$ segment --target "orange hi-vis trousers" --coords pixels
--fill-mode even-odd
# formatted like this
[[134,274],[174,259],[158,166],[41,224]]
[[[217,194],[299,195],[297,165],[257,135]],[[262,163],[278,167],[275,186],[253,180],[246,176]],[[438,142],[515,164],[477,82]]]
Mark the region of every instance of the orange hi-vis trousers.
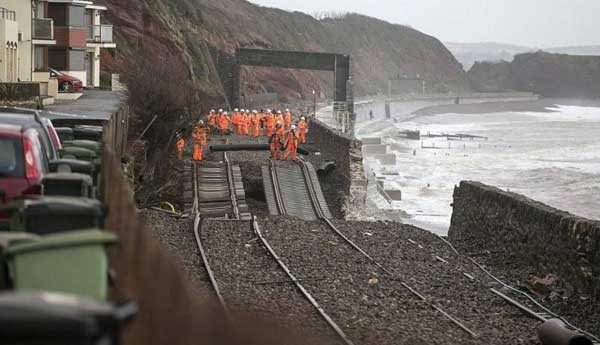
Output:
[[193,156],[193,160],[196,161],[201,161],[202,159],[203,153],[203,149],[201,144],[197,143],[194,144]]

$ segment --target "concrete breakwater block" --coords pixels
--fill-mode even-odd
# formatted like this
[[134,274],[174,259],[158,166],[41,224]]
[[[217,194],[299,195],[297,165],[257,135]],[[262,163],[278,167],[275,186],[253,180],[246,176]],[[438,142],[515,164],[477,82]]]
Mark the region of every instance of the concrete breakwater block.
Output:
[[392,166],[396,165],[396,155],[394,154],[384,154],[382,155],[375,155],[374,157],[383,165],[387,165]]
[[402,201],[402,192],[399,190],[385,190],[385,192],[389,197],[391,200],[396,201]]
[[365,145],[381,145],[382,143],[382,142],[381,138],[377,138],[372,137],[368,138],[364,138],[361,140],[364,146]]
[[367,156],[382,155],[386,154],[387,152],[387,145],[364,145],[363,148],[363,155]]

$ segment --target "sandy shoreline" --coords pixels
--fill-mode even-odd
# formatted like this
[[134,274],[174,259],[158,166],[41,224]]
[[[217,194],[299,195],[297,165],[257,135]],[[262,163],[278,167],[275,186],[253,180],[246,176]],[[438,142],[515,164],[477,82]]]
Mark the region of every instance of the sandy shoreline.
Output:
[[565,99],[555,98],[548,98],[535,101],[498,102],[491,102],[476,104],[443,105],[427,107],[414,112],[413,115],[423,116],[427,116],[452,113],[461,114],[483,114],[505,112],[552,112],[546,108],[558,105],[590,107],[600,107],[600,100]]

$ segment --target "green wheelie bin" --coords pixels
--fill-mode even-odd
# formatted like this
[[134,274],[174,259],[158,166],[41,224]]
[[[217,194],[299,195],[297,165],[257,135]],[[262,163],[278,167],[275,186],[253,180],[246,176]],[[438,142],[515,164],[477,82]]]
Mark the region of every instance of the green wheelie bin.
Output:
[[73,131],[73,129],[69,127],[55,127],[55,129],[60,140],[62,144],[62,142],[70,140],[74,140]]
[[12,245],[19,243],[23,243],[37,240],[39,238],[37,235],[19,232],[0,232],[0,291],[6,290],[10,289],[10,281],[8,273],[8,263],[4,254],[7,248]]
[[72,140],[70,141],[64,141],[62,144],[63,147],[72,147],[70,146],[86,148],[93,151],[98,155],[96,156],[100,156],[102,151],[102,145],[100,142],[89,140]]
[[106,246],[117,244],[117,238],[114,234],[96,229],[88,229],[79,231],[55,234],[44,236],[36,241],[15,244],[8,247],[4,254],[8,261],[9,273],[13,288],[18,291],[44,291],[68,293],[103,300],[107,298],[108,282],[108,260],[106,252]]
[[66,196],[88,198],[95,198],[94,186],[92,177],[88,175],[75,173],[51,173],[44,176],[42,180],[42,194],[48,196]]
[[64,147],[58,151],[61,158],[65,158],[82,160],[90,162],[94,162],[98,158],[98,154],[94,151],[82,147],[72,146]]
[[78,125],[73,128],[73,135],[76,140],[89,140],[98,141],[98,142],[102,141],[103,132],[103,128],[100,126]]
[[104,207],[100,201],[94,199],[74,197],[42,196],[34,196],[26,198],[17,199],[6,205],[0,206],[0,210],[7,212],[9,215],[11,232],[26,232],[41,235],[45,235],[60,232],[64,232],[90,228],[99,228],[103,227],[105,212]]

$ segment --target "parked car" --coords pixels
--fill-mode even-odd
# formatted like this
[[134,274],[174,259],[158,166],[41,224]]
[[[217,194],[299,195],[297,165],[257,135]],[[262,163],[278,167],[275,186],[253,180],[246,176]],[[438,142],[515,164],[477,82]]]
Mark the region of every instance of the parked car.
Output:
[[[31,125],[13,125],[0,123],[0,189],[2,198],[1,203],[9,202],[13,199],[23,195],[34,194],[39,194],[41,191],[41,183],[44,174],[48,173],[48,160],[43,146],[41,142],[39,130]],[[8,215],[0,212],[0,230],[6,230],[8,222]]]
[[63,73],[51,68],[49,68],[50,77],[57,78],[58,82],[59,90],[63,92],[73,92],[80,91],[83,87],[83,82],[77,78]]
[[[10,107],[0,107],[0,124],[7,124],[21,126],[29,126],[37,130],[40,136],[40,140],[44,148],[48,160],[54,160],[59,159],[58,152],[59,146],[56,145],[48,128],[48,124],[49,120],[42,118],[36,110],[18,108]],[[55,136],[57,134],[54,129]]]
[[61,149],[62,148],[62,144],[58,134],[51,120],[47,118],[42,117],[41,119],[44,124],[45,125],[49,135],[56,150],[57,151]]

